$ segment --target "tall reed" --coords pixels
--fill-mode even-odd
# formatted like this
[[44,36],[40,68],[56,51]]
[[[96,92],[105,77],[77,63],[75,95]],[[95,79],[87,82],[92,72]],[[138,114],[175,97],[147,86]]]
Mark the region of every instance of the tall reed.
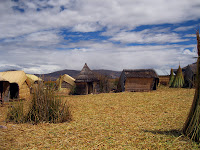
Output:
[[197,46],[198,52],[197,67],[196,78],[195,82],[196,82],[194,99],[188,116],[183,128],[183,132],[186,136],[195,141],[200,141],[200,75],[199,77],[200,69],[200,59],[199,61],[200,53],[200,45],[199,32],[198,30],[196,34],[197,36]]
[[55,96],[55,90],[54,86],[50,85],[45,85],[41,82],[40,82],[37,87],[36,86],[33,90],[33,97],[30,103],[30,105],[26,114],[23,111],[23,103],[21,107],[20,107],[20,111],[21,110],[22,107],[22,113],[20,112],[20,114],[22,117],[23,118],[21,122],[20,120],[18,120],[16,116],[18,116],[19,112],[17,111],[13,111],[19,107],[12,106],[15,107],[10,111],[13,113],[8,114],[8,120],[11,121],[17,120],[19,121],[14,121],[18,123],[26,122],[30,122],[34,124],[36,124],[40,122],[44,122],[57,123],[63,122],[71,120],[71,114],[68,105],[59,98]]

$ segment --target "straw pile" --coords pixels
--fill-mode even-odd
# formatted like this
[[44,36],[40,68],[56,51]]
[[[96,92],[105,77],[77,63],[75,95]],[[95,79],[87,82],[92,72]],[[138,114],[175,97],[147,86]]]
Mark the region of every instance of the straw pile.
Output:
[[186,121],[183,129],[183,133],[191,139],[199,142],[200,140],[200,108],[200,75],[199,77],[200,69],[200,59],[199,61],[200,53],[200,43],[199,36],[199,32],[198,30],[196,34],[197,36],[197,46],[198,54],[197,65],[196,82],[196,86],[194,98],[192,106],[190,112]]
[[169,83],[169,87],[171,87],[174,80],[174,78],[173,69],[171,67],[170,79]]
[[183,87],[184,83],[184,78],[182,72],[182,70],[179,64],[179,67],[177,71],[177,73],[175,77],[171,86],[172,87],[176,88],[180,88]]

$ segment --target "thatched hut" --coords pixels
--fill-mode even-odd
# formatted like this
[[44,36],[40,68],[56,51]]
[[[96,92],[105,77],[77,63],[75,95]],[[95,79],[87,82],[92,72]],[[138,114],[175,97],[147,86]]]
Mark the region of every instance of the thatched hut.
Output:
[[26,74],[26,75],[31,83],[32,84],[38,84],[38,82],[42,82],[43,80],[35,75],[31,74]]
[[156,90],[157,86],[159,82],[159,79],[157,73],[152,69],[144,69],[130,70],[124,69],[126,70],[123,70],[119,79],[118,87],[118,91],[127,91],[132,92],[147,91]]
[[69,94],[71,90],[75,87],[75,79],[72,77],[66,74],[65,74],[61,76],[56,80],[56,84],[58,88],[59,93],[60,92],[62,92],[66,94]]
[[170,79],[169,75],[163,75],[159,76],[159,84],[161,85],[168,86],[169,80]]
[[89,68],[86,63],[85,64],[80,73],[76,78],[75,82],[76,84],[76,94],[82,95],[91,94],[91,93],[95,94],[99,92],[99,81],[97,77],[95,75]]
[[190,88],[194,87],[194,85],[196,77],[197,67],[197,63],[193,63],[195,64],[191,64],[187,66],[186,67],[184,74],[185,83],[185,87],[189,87]]
[[5,101],[9,101],[9,99],[30,99],[30,83],[24,71],[7,71],[5,72],[0,72],[0,76],[2,79],[0,80],[1,94],[4,100]]

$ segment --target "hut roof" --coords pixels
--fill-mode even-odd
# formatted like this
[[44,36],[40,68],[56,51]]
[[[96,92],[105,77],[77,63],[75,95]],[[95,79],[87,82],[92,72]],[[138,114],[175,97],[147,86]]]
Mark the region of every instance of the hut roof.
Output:
[[152,69],[137,69],[133,70],[125,69],[122,71],[124,72],[126,77],[129,78],[158,78],[158,76],[156,72]]
[[0,76],[0,81],[7,81],[7,80]]
[[169,76],[170,74],[170,70],[164,69],[154,69],[158,76]]
[[27,77],[25,73],[23,72],[25,71],[8,71],[4,72],[0,72],[0,77],[1,77],[10,83],[17,83],[19,87],[19,89],[22,85],[27,79]]
[[[74,84],[75,86],[75,79],[72,77],[66,74],[65,73],[62,77],[61,75],[61,80],[66,82],[73,86]],[[56,82],[58,83],[60,78],[58,78]]]
[[30,74],[26,74],[26,75],[29,79],[31,82],[40,81],[41,81],[43,80],[35,75]]
[[76,78],[75,82],[89,82],[98,81],[97,77],[95,75],[90,69],[87,65],[86,62],[80,73]]

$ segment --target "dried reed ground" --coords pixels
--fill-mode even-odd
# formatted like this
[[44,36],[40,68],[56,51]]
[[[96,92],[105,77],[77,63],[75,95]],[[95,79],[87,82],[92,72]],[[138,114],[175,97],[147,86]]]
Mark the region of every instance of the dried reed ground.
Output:
[[181,136],[181,130],[191,106],[194,94],[194,89],[176,89],[165,88],[161,87],[157,91],[141,93],[115,93],[80,96],[71,96],[63,97],[63,100],[68,100],[72,113],[73,119],[71,122],[56,124],[51,124],[45,123],[36,125],[26,124],[19,124],[5,123],[5,113],[7,109],[4,107],[0,107],[0,125],[5,125],[8,129],[0,129],[0,149],[198,149],[200,145]]

